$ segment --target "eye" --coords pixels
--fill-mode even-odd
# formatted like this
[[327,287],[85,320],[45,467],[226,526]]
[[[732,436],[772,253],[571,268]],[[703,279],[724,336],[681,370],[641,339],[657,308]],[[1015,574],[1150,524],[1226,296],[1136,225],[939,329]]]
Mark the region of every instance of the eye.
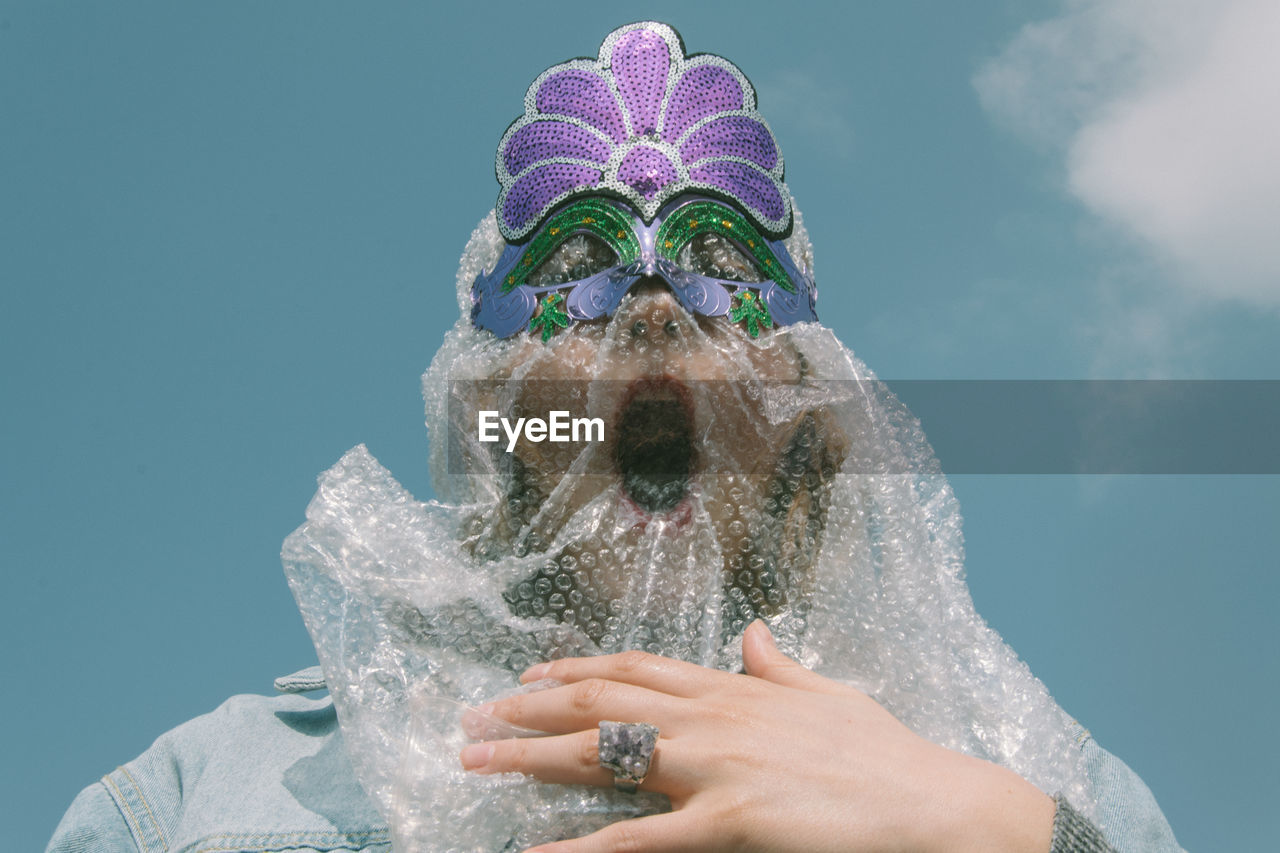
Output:
[[528,277],[525,283],[534,287],[544,287],[581,280],[619,264],[618,256],[614,249],[593,234],[579,233],[566,238]]
[[708,231],[698,234],[688,241],[680,251],[676,260],[680,267],[696,274],[729,281],[757,283],[765,280],[755,262],[730,240],[717,233]]

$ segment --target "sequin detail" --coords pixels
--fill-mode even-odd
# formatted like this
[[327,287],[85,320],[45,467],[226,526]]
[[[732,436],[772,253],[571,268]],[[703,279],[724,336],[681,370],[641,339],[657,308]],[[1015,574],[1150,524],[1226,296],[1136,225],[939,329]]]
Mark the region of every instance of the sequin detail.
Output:
[[513,269],[502,281],[501,292],[507,293],[525,282],[529,275],[540,266],[565,239],[576,233],[588,232],[597,235],[618,254],[618,264],[629,264],[639,256],[640,246],[633,229],[630,217],[608,202],[598,198],[587,198],[574,203],[553,217],[528,245]]
[[742,87],[733,74],[725,68],[712,65],[702,65],[691,69],[681,77],[672,94],[664,126],[663,137],[667,142],[674,142],[698,120],[714,115],[745,109]]
[[686,139],[680,150],[682,160],[687,163],[694,163],[702,159],[725,153],[748,160],[768,170],[777,165],[779,158],[777,147],[772,136],[766,127],[758,121],[744,116],[724,116],[703,124]]
[[541,340],[546,343],[558,329],[567,327],[569,320],[567,313],[563,310],[564,296],[558,292],[553,292],[546,295],[539,303],[539,310],[530,321],[529,326],[531,332],[541,331]]
[[[620,108],[606,81],[592,72],[573,68],[555,73],[552,68],[541,77],[536,96],[536,111],[552,116],[560,115],[577,119],[607,135],[612,141],[620,143],[626,141],[627,135]],[[528,112],[529,96],[526,96],[526,116]]]
[[576,189],[592,187],[599,179],[601,171],[584,166],[566,163],[551,163],[528,170],[513,186],[513,193],[505,207],[504,216],[527,219],[556,199],[569,196]]
[[[546,294],[554,291],[564,296],[564,310],[570,322],[612,316],[631,287],[647,275],[664,279],[685,312],[708,317],[727,316],[734,304],[732,293],[750,289],[775,327],[816,320],[816,290],[812,276],[797,266],[783,240],[766,240],[743,214],[721,200],[698,197],[675,199],[651,222],[645,222],[621,201],[595,196],[574,200],[553,214],[526,244],[507,243],[492,269],[478,273],[472,288],[472,323],[505,339],[531,327],[530,322]],[[537,328],[550,335],[556,331],[539,324]]]
[[677,171],[666,155],[656,149],[646,146],[640,146],[631,149],[618,167],[618,178],[646,199],[651,199],[665,186],[677,180]]
[[781,215],[788,210],[787,202],[772,182],[762,173],[748,164],[730,161],[711,161],[690,170],[690,176],[708,186],[716,188],[723,193],[741,201],[747,210],[763,211],[768,215]]
[[667,71],[670,64],[670,51],[666,42],[657,33],[640,29],[628,32],[618,39],[612,55],[612,63],[616,83],[631,121],[632,135],[650,135],[656,131],[667,81]]
[[665,257],[676,260],[685,244],[699,234],[709,232],[720,234],[750,253],[766,277],[788,292],[797,293],[796,286],[766,241],[745,218],[727,206],[709,201],[699,201],[680,207],[664,221],[658,233],[656,242],[657,250]]
[[586,128],[562,122],[550,121],[538,121],[526,125],[510,139],[504,154],[506,167],[510,173],[517,174],[534,164],[552,157],[560,156],[597,162],[603,168],[609,157],[610,145]]
[[733,294],[734,305],[730,310],[730,319],[736,323],[745,323],[747,330],[753,339],[759,336],[762,327],[772,327],[773,323],[766,303],[752,291],[748,289],[742,289]]
[[495,165],[501,189],[497,206],[499,227],[505,239],[517,244],[534,232],[552,211],[574,197],[590,194],[614,195],[628,201],[648,223],[666,203],[683,193],[711,194],[735,203],[762,233],[774,239],[790,232],[792,213],[783,181],[784,166],[771,132],[757,110],[755,90],[736,65],[711,54],[686,55],[680,36],[665,23],[643,22],[622,27],[606,37],[595,60],[579,59],[551,67],[536,79],[525,96],[525,113],[510,126],[498,148]]

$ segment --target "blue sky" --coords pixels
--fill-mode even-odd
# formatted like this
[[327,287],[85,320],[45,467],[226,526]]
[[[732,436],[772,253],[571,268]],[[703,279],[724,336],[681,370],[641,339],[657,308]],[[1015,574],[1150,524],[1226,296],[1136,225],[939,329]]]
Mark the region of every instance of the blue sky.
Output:
[[[315,660],[277,562],[281,539],[300,523],[317,475],[361,441],[420,498],[430,497],[418,378],[454,316],[453,272],[467,234],[496,199],[492,151],[537,72],[570,56],[591,54],[613,26],[649,16],[676,25],[690,50],[726,54],[754,80],[816,247],[820,316],[883,378],[1280,378],[1280,111],[1275,110],[1280,14],[1271,2],[988,3],[803,4],[622,3],[556,10],[528,2],[434,9],[423,3],[0,3],[0,411],[5,667],[5,798],[15,806],[14,848],[41,846],[77,790],[143,750],[165,729]],[[1280,484],[1275,476],[964,476],[952,481],[965,511],[969,579],[978,607],[1073,714],[1146,779],[1188,849],[1263,850],[1280,832],[1273,716],[1280,688],[1276,661]]]

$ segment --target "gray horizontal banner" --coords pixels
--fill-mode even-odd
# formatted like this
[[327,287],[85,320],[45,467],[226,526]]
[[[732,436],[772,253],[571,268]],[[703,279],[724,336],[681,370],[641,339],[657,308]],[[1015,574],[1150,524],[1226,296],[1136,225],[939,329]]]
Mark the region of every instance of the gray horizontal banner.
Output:
[[[511,450],[518,456],[521,443],[564,440],[560,454],[538,453],[539,466],[570,459],[589,442],[601,441],[609,451],[631,428],[631,399],[655,399],[648,413],[659,431],[666,432],[662,404],[679,413],[767,399],[800,412],[862,405],[868,399],[886,407],[891,421],[901,423],[918,418],[945,474],[1221,474],[1280,475],[1280,380],[907,380],[864,382],[741,382],[501,381],[453,382],[450,405],[450,473],[476,473],[476,447],[491,459]],[[692,454],[699,454],[698,442],[750,441],[750,436],[720,435],[713,429],[687,432]],[[519,417],[547,422],[515,435],[500,424],[502,417],[514,425]],[[607,474],[605,468],[593,465],[583,475]],[[878,468],[879,473],[919,473]],[[852,460],[846,459],[842,471],[851,472]],[[894,395],[909,412],[893,406]]]
[[919,419],[946,474],[1280,474],[1280,380],[901,380],[886,384]]

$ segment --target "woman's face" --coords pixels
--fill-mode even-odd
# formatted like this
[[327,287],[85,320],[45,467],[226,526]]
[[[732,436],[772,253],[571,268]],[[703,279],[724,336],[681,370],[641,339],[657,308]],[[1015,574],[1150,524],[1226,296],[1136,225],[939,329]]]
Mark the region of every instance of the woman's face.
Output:
[[578,606],[549,607],[547,611],[579,626],[597,641],[608,632],[608,603],[633,597],[642,577],[649,596],[665,597],[650,581],[655,570],[680,586],[680,567],[693,564],[725,594],[727,620],[744,622],[781,606],[804,579],[821,535],[826,483],[838,467],[842,443],[831,434],[820,414],[791,402],[808,368],[784,329],[754,337],[725,317],[693,316],[684,310],[661,278],[647,277],[635,283],[611,318],[573,324],[546,344],[532,334],[515,341],[494,374],[486,406],[507,416],[544,417],[556,410],[603,421],[603,442],[558,444],[520,440],[509,455],[503,442],[490,448],[502,477],[503,500],[476,529],[478,550],[494,554],[546,552],[551,557],[539,576],[513,588],[511,602],[520,615],[541,615],[538,595],[522,595],[548,582],[565,593],[579,592]]

